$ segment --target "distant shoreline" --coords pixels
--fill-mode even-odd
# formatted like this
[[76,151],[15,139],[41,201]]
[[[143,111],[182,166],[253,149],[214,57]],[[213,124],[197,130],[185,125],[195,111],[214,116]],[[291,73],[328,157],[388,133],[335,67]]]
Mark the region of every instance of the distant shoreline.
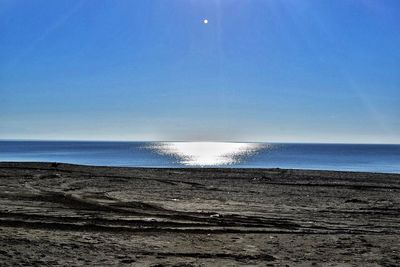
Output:
[[220,172],[233,171],[231,172],[240,171],[273,171],[288,172],[288,171],[297,172],[298,171],[318,174],[322,172],[323,173],[332,173],[355,174],[368,174],[391,175],[399,175],[400,179],[400,173],[380,172],[358,171],[348,171],[334,170],[316,169],[286,168],[272,167],[264,168],[242,167],[233,167],[229,166],[223,167],[214,167],[210,166],[204,167],[192,166],[180,167],[164,167],[162,166],[158,167],[136,166],[118,166],[100,165],[80,164],[68,163],[64,162],[34,161],[0,161],[0,166],[5,165],[1,168],[25,166],[33,165],[31,166],[38,166],[45,165],[56,169],[60,167],[72,167],[70,168],[78,167],[76,168],[82,167],[104,169],[116,169],[114,170],[123,169],[121,170],[127,169],[150,170],[148,171],[155,170],[191,170],[200,172],[203,171],[211,171]]
[[400,179],[400,173],[394,172],[380,172],[358,171],[344,171],[336,170],[314,169],[281,168],[277,167],[265,168],[241,167],[233,167],[229,166],[223,167],[209,167],[211,166],[203,167],[194,166],[180,167],[164,167],[162,166],[158,167],[136,166],[118,166],[100,165],[80,164],[68,163],[64,162],[38,161],[0,161],[0,166],[4,164],[4,165],[17,166],[22,165],[24,166],[29,165],[33,165],[33,166],[45,164],[45,165],[62,167],[61,166],[79,167],[83,167],[105,169],[125,169],[154,170],[182,170],[205,171],[209,171],[224,172],[229,171],[233,172],[238,171],[279,171],[283,172],[292,171],[296,172],[297,171],[313,173],[317,174],[324,173],[332,173],[355,174],[368,174],[391,175],[399,175]]

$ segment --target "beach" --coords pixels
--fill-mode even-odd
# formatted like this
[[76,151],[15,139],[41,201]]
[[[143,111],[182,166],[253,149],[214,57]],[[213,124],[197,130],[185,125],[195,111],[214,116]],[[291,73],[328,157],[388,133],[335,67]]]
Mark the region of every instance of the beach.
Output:
[[400,262],[400,174],[321,171],[315,170],[200,168],[140,168],[98,167],[53,163],[12,163],[2,162],[0,166],[0,261],[2,266],[193,266],[395,266]]

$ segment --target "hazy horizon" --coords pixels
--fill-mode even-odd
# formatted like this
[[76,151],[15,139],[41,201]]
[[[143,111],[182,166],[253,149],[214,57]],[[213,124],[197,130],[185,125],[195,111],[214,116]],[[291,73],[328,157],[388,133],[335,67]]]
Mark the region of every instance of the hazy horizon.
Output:
[[107,140],[103,139],[12,139],[6,138],[8,139],[0,139],[0,141],[7,142],[7,141],[12,142],[116,142],[149,143],[180,143],[178,142],[187,143],[247,143],[284,144],[319,144],[336,145],[334,144],[343,145],[396,145],[400,145],[400,143],[377,143],[369,142],[371,143],[355,142],[325,142],[293,141],[257,141],[235,140],[143,140],[115,139],[111,139]]
[[327,1],[208,0],[202,1],[98,1],[83,0],[35,1],[8,0],[0,2],[0,139],[107,141],[212,141],[253,142],[400,144],[400,2],[391,0]]

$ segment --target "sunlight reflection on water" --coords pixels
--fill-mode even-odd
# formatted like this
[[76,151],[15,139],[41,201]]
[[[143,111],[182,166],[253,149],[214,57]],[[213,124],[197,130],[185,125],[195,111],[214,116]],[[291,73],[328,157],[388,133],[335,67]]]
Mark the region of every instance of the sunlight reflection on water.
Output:
[[168,155],[178,159],[179,163],[189,166],[212,166],[236,164],[240,163],[244,158],[252,155],[266,146],[265,144],[255,143],[241,143],[219,142],[162,142],[160,143],[156,143],[151,145],[150,149],[161,155]]

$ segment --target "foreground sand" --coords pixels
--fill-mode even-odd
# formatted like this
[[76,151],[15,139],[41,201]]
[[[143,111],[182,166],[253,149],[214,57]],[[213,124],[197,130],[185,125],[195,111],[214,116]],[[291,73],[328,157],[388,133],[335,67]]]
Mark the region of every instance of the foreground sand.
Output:
[[61,164],[39,163],[0,163],[0,266],[24,265],[29,266],[111,266],[310,266],[397,266],[400,262],[400,175],[268,169],[151,169],[92,167]]

